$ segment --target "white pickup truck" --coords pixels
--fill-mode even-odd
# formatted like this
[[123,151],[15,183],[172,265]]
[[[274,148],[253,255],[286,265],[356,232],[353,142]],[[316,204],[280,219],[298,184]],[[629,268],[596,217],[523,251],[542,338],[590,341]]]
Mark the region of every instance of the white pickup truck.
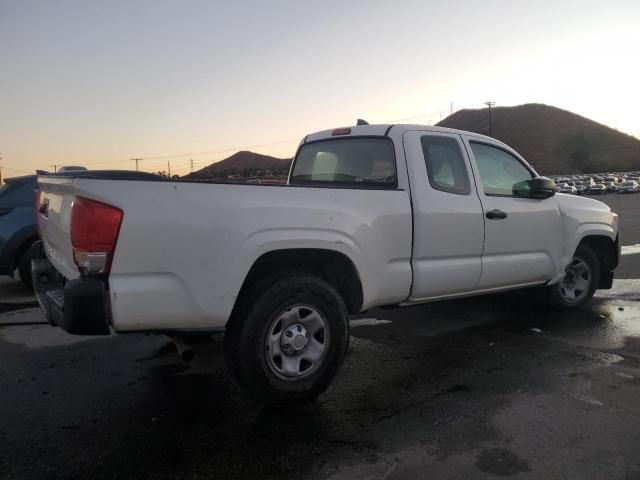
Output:
[[539,175],[517,152],[497,140],[468,132],[416,125],[361,125],[310,134],[300,143],[286,185],[250,185],[167,180],[134,172],[73,172],[39,177],[37,212],[42,241],[34,245],[32,269],[37,298],[47,318],[70,333],[88,335],[135,332],[154,332],[172,335],[225,330],[225,354],[232,374],[247,391],[263,402],[281,404],[315,397],[327,387],[343,359],[349,336],[348,316],[379,306],[401,306],[529,287],[546,287],[550,304],[571,309],[587,303],[597,288],[610,288],[619,257],[618,216],[599,201],[556,193],[555,183]]

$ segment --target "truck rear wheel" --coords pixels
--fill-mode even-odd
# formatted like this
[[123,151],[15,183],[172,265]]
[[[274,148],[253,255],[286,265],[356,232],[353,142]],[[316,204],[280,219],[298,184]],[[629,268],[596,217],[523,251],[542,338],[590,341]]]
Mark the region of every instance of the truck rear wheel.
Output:
[[568,309],[580,307],[589,301],[592,297],[596,289],[599,282],[600,270],[600,266],[597,255],[594,252],[588,245],[580,245],[575,252],[571,262],[566,269],[566,274],[563,280],[554,285],[548,287],[549,299],[552,306],[559,308]]
[[239,384],[260,402],[272,405],[282,405],[314,399],[326,389],[337,372],[343,360],[348,338],[348,316],[345,304],[334,288],[321,278],[305,273],[295,273],[290,275],[272,278],[258,284],[241,300],[242,304],[230,322],[225,335],[225,353],[231,373]]

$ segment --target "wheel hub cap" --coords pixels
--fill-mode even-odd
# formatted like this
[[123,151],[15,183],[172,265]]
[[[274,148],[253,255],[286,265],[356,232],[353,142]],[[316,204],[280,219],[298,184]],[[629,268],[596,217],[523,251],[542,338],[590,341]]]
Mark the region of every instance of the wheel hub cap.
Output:
[[587,295],[590,289],[592,280],[592,273],[589,264],[580,258],[574,257],[571,263],[566,269],[565,276],[562,282],[558,283],[558,290],[562,298],[569,303],[578,303]]
[[316,369],[325,358],[329,343],[329,334],[328,323],[321,311],[310,305],[294,305],[281,312],[274,317],[269,327],[265,341],[265,358],[267,365],[274,374],[283,380],[292,381],[297,380],[308,375]]
[[309,340],[307,329],[302,325],[298,323],[295,323],[288,326],[281,337],[281,348],[286,355],[292,355],[296,352],[300,351],[305,348]]

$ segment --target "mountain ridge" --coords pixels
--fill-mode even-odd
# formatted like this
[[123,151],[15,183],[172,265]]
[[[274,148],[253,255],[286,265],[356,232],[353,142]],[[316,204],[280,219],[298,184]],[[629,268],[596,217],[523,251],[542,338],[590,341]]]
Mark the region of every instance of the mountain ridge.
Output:
[[[640,141],[636,138],[590,119],[560,108],[538,103],[532,103],[509,107],[492,107],[492,136],[515,149],[542,174],[591,173],[610,170],[619,171],[640,169]],[[441,121],[436,125],[489,135],[489,109],[464,109],[456,112]]]
[[287,174],[292,158],[284,158],[284,159],[245,150],[241,150],[224,159],[211,164],[186,176],[188,178],[203,178],[226,177],[232,175],[253,176],[266,171],[274,175]]

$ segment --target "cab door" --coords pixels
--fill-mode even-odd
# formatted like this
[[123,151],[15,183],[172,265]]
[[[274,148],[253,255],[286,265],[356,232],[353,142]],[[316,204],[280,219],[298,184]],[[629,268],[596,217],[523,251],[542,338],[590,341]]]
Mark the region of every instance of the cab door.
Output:
[[562,251],[563,233],[561,217],[555,197],[543,199],[525,198],[514,195],[513,188],[516,183],[534,178],[538,174],[512,150],[499,143],[465,136],[464,141],[470,154],[483,210],[485,225],[485,237],[482,258],[482,275],[478,286],[479,290],[543,283],[553,278],[557,273]]
[[467,293],[475,290],[481,274],[481,260],[484,238],[484,226],[483,211],[474,182],[470,162],[459,135],[427,131],[406,131],[403,138],[408,164],[413,210],[413,281],[411,299],[416,300]]

